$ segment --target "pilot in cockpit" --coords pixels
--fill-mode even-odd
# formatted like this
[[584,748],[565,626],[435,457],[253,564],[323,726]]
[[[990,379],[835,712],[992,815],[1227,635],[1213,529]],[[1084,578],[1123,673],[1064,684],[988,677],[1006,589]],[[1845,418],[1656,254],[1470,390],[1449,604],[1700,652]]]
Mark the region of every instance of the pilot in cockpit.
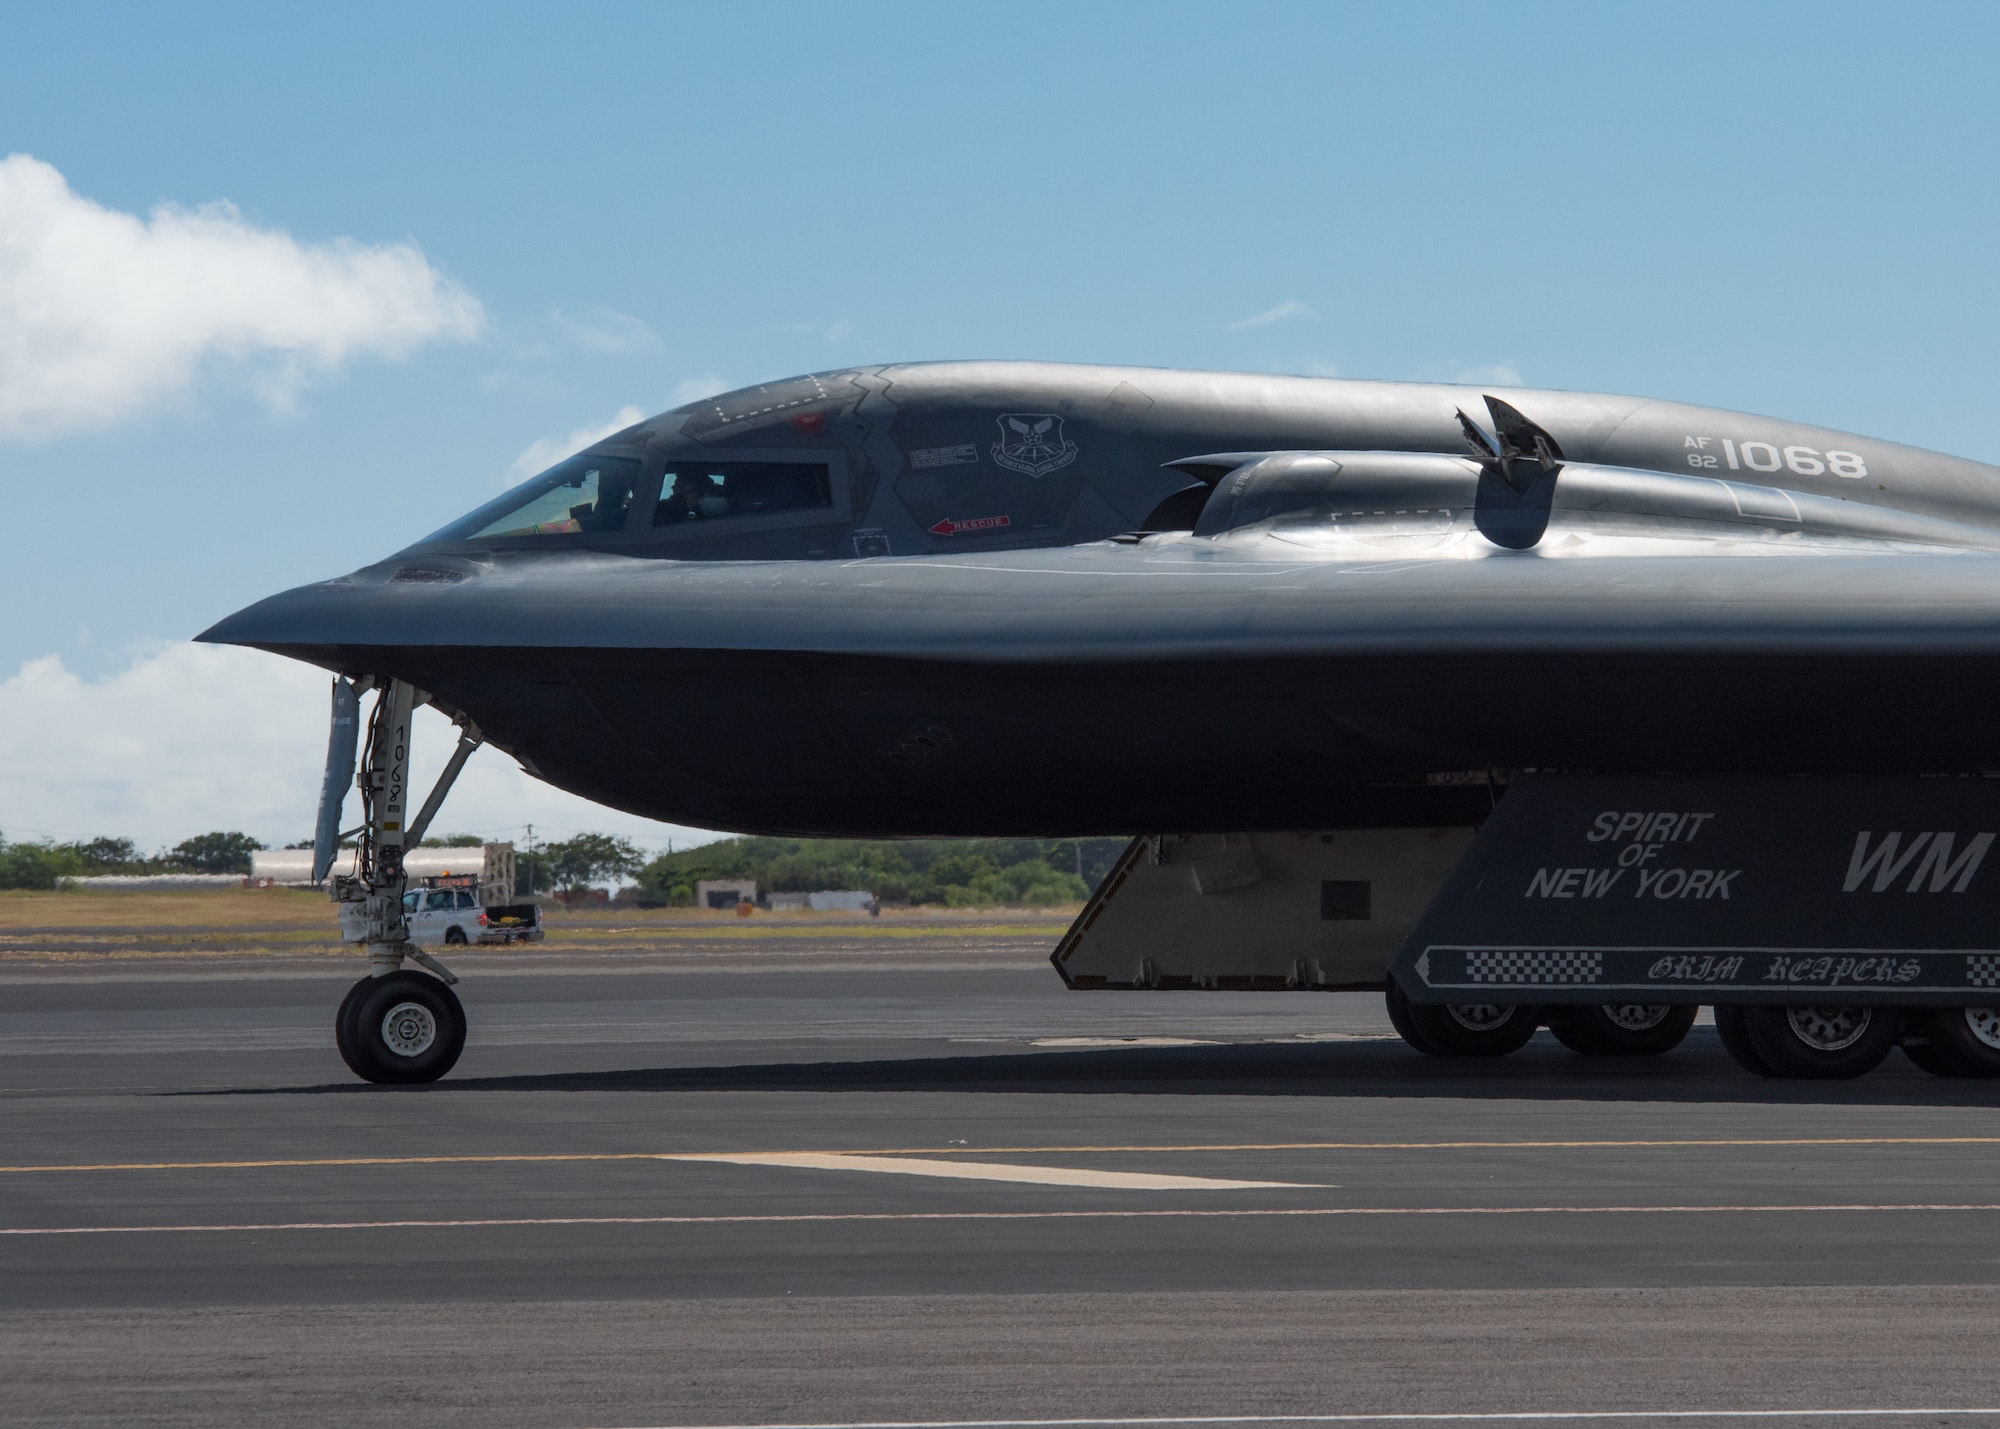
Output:
[[693,519],[727,514],[730,504],[717,477],[706,473],[685,472],[672,475],[673,488],[671,496],[662,500],[656,510],[654,525],[667,525]]
[[623,529],[633,500],[633,476],[628,472],[606,470],[599,473],[595,501],[570,507],[569,515],[577,531],[617,531]]

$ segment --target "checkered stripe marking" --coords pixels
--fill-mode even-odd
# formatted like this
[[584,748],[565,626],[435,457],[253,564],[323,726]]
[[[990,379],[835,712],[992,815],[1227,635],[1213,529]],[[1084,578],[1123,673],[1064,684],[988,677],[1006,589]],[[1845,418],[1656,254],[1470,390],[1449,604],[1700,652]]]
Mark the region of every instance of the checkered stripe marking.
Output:
[[1968,955],[1966,959],[1966,980],[1974,986],[1987,987],[2000,986],[2000,955]]
[[1602,980],[1602,953],[1593,952],[1551,951],[1488,951],[1467,953],[1467,977],[1470,982],[1515,985],[1588,984]]

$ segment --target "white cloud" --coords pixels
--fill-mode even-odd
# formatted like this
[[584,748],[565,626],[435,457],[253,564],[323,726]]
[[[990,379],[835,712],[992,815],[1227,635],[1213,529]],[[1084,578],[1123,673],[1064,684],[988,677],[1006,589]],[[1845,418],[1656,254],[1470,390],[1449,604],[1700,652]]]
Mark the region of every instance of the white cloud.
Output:
[[838,320],[824,327],[805,323],[792,324],[787,327],[790,332],[820,337],[829,344],[837,344],[855,331],[855,324],[846,320]]
[[1296,299],[1287,299],[1264,311],[1228,324],[1228,329],[1237,330],[1268,326],[1295,317],[1313,315],[1313,309]]
[[[188,643],[159,647],[105,680],[85,682],[53,654],[28,662],[0,685],[0,831],[9,840],[125,836],[154,849],[210,829],[243,830],[271,845],[311,837],[325,754],[330,676],[320,670],[262,652]],[[501,752],[488,748],[474,754],[446,802],[434,830],[519,839],[523,824],[534,823],[537,839],[587,830],[625,835],[648,847],[685,846],[711,836],[605,809],[531,778]],[[427,792],[456,742],[451,725],[434,711],[423,710],[415,723],[413,786]],[[358,820],[359,799],[349,797],[349,825]]]
[[635,405],[622,406],[608,421],[579,427],[563,437],[538,439],[526,448],[509,464],[504,485],[511,486],[546,469],[562,459],[614,433],[641,421],[647,415]]
[[650,350],[660,346],[657,336],[645,322],[634,316],[607,309],[595,309],[580,319],[558,312],[551,318],[551,325],[567,345],[593,355],[625,355]]
[[670,407],[679,407],[730,390],[729,385],[720,375],[708,373],[683,378],[675,385],[669,400]]
[[157,207],[145,218],[107,208],[75,194],[57,169],[23,153],[0,160],[0,438],[46,438],[96,423],[125,419],[182,395],[213,364],[236,364],[273,406],[287,405],[306,381],[361,355],[399,359],[427,342],[474,338],[485,321],[477,299],[436,272],[414,242],[368,245],[346,238],[303,244],[283,231],[253,226],[229,203]]

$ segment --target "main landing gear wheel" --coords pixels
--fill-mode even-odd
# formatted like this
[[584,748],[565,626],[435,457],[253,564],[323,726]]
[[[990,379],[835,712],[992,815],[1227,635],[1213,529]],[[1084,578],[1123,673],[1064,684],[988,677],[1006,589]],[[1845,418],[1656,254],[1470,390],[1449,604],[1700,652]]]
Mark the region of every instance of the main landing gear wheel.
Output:
[[1526,1005],[1472,1004],[1423,1005],[1412,1003],[1392,980],[1387,993],[1387,1006],[1393,1026],[1413,1048],[1431,1055],[1462,1057],[1496,1057],[1515,1052],[1532,1037],[1540,1022],[1540,1008]]
[[1411,1005],[1401,988],[1391,979],[1386,990],[1385,997],[1387,1013],[1395,1031],[1412,1049],[1427,1055],[1437,1055],[1436,1049],[1429,1045],[1417,1031],[1410,1015]]
[[1923,1041],[1904,1044],[1904,1053],[1922,1069],[1939,1076],[2000,1077],[2000,1009],[1985,1007],[1959,1008],[1925,1008],[1911,1013],[1909,1031]]
[[466,1039],[466,1019],[458,998],[444,982],[428,975],[405,970],[364,979],[348,992],[336,1017],[336,1042],[344,1061],[360,1078],[379,1084],[405,1084],[435,1081],[455,1066]]
[[1570,1050],[1590,1056],[1652,1056],[1670,1051],[1683,1041],[1694,1022],[1698,1009],[1695,1005],[1638,1004],[1564,1006],[1548,1009],[1548,1025],[1557,1039]]
[[1750,1009],[1739,1005],[1716,1005],[1714,1009],[1715,1023],[1719,1037],[1728,1053],[1740,1066],[1758,1076],[1775,1078],[1781,1075],[1761,1054],[1750,1041],[1746,1015]]
[[1893,1008],[1858,1006],[1756,1006],[1742,1007],[1742,1026],[1751,1047],[1776,1076],[1812,1079],[1846,1079],[1862,1076],[1882,1063],[1896,1042],[1901,1015]]

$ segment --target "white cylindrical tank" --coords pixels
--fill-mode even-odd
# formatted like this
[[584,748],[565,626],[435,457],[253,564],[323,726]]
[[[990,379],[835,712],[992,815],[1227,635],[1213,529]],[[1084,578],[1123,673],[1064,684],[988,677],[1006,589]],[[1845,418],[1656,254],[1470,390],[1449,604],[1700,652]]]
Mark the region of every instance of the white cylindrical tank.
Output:
[[[451,875],[472,875],[495,889],[495,899],[511,894],[513,875],[513,848],[511,842],[469,847],[422,847],[407,851],[404,860],[405,874],[412,879]],[[255,850],[252,855],[251,885],[312,886],[312,849]],[[354,851],[342,850],[331,867],[333,875],[353,872]]]
[[[267,884],[310,886],[312,882],[313,849],[298,849],[257,850],[252,853],[251,883],[255,886]],[[344,852],[335,859],[334,871],[342,871],[351,860],[352,854]]]

